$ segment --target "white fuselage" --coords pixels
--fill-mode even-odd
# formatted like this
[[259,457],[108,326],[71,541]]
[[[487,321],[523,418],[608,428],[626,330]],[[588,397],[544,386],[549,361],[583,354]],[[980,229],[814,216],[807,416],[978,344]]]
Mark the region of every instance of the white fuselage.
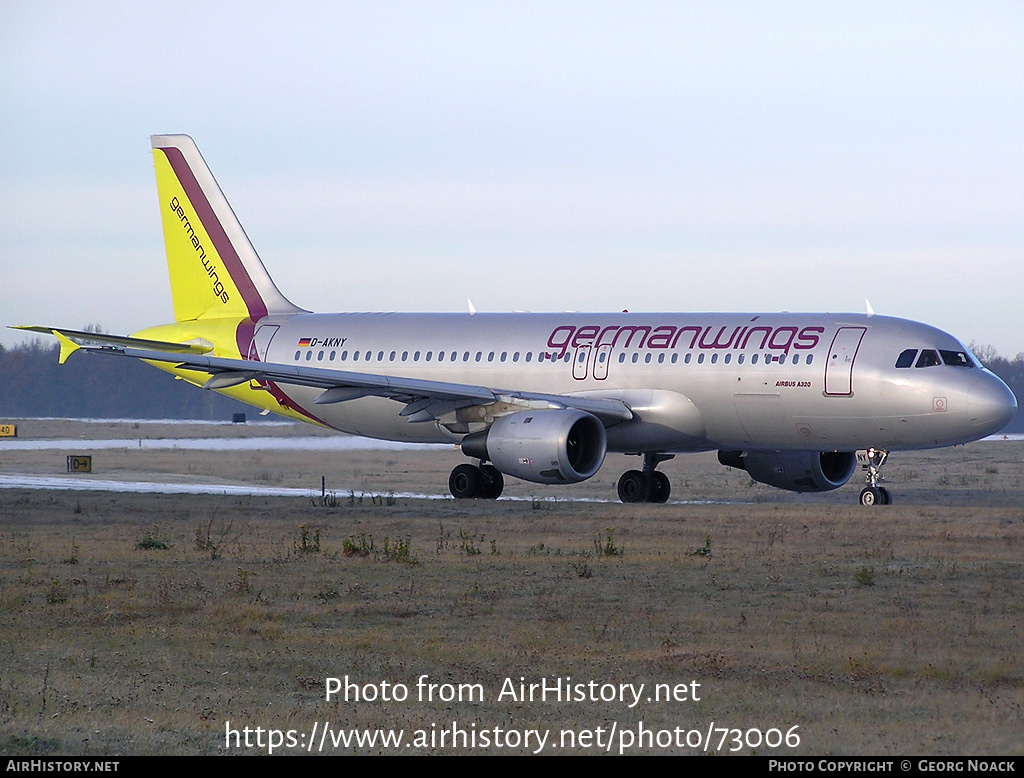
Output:
[[[853,450],[873,446],[896,450],[949,445],[974,440],[1005,425],[1016,401],[1004,384],[982,367],[942,365],[896,368],[897,357],[907,349],[966,353],[966,348],[950,335],[927,325],[888,317],[847,314],[417,314],[353,313],[270,316],[257,323],[253,356],[265,362],[422,379],[553,394],[621,399],[633,411],[635,419],[608,427],[608,450],[676,452],[716,449]],[[400,416],[403,404],[381,397],[363,397],[326,405],[314,404],[321,389],[285,385],[282,390],[309,416],[340,431],[384,439],[427,442],[457,442],[463,437],[437,420],[416,424]]]

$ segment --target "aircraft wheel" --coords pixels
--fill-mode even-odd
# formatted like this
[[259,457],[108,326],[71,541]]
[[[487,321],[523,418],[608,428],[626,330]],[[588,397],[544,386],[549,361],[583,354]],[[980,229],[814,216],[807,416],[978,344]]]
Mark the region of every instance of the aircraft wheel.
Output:
[[666,503],[671,493],[671,485],[667,476],[660,471],[654,471],[651,475],[650,491],[648,497],[648,502],[653,503]]
[[449,487],[451,494],[457,499],[464,499],[481,497],[484,489],[484,476],[478,468],[469,464],[463,464],[455,467],[450,474]]
[[860,494],[860,503],[865,506],[872,506],[886,503],[883,502],[884,499],[880,490],[875,487],[865,487]]
[[479,468],[483,481],[483,486],[479,496],[484,499],[496,499],[502,494],[504,483],[502,473],[492,465],[486,464]]
[[882,504],[887,505],[892,505],[892,498],[890,493],[888,489],[884,487],[878,487],[878,490],[882,498]]
[[617,488],[619,499],[624,503],[631,503],[646,502],[650,491],[650,484],[642,472],[637,470],[631,470],[624,473],[619,479]]

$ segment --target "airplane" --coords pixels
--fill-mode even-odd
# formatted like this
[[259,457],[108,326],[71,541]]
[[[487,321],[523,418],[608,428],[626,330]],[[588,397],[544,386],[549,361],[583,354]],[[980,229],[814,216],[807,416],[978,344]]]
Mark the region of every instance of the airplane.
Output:
[[844,486],[860,464],[864,473],[863,506],[893,502],[880,471],[890,452],[950,446],[980,439],[1006,426],[1016,410],[1015,395],[953,336],[926,324],[873,314],[781,313],[475,313],[312,313],[293,304],[279,292],[191,137],[185,135],[151,136],[175,321],[122,337],[51,327],[20,327],[57,336],[62,364],[75,352],[138,358],[205,389],[219,391],[267,411],[355,435],[395,441],[457,444],[470,460],[453,468],[448,487],[455,498],[497,499],[508,476],[540,484],[575,484],[596,475],[609,451],[642,456],[642,466],[623,473],[616,488],[622,502],[667,502],[672,486],[658,465],[678,454],[717,450],[721,464],[746,471],[753,480],[792,492],[823,492]]

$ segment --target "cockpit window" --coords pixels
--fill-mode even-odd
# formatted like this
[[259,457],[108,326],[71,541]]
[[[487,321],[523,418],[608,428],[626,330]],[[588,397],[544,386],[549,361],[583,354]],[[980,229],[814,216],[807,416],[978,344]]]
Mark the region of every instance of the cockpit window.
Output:
[[955,351],[940,350],[940,354],[945,365],[957,367],[965,367],[969,368],[974,367],[973,361],[967,353]]
[[940,365],[941,363],[938,355],[935,350],[927,349],[921,351],[922,352],[916,363],[916,368],[922,368]]
[[899,356],[895,365],[896,368],[908,368],[913,366],[914,360],[917,354],[917,349],[905,349]]

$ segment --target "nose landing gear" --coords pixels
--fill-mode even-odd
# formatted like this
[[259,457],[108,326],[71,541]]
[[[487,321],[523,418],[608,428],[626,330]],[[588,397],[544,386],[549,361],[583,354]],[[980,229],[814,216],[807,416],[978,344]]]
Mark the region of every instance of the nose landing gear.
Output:
[[660,462],[674,458],[674,455],[655,453],[645,453],[643,470],[630,470],[623,474],[618,481],[617,490],[619,498],[623,503],[637,503],[641,502],[662,503],[667,501],[671,492],[671,485],[667,475],[655,469]]
[[860,450],[856,452],[857,461],[860,463],[865,474],[865,485],[860,494],[860,503],[865,506],[882,505],[888,505],[892,503],[892,498],[889,490],[878,485],[885,479],[880,473],[880,469],[888,458],[888,451],[870,448],[866,450]]

